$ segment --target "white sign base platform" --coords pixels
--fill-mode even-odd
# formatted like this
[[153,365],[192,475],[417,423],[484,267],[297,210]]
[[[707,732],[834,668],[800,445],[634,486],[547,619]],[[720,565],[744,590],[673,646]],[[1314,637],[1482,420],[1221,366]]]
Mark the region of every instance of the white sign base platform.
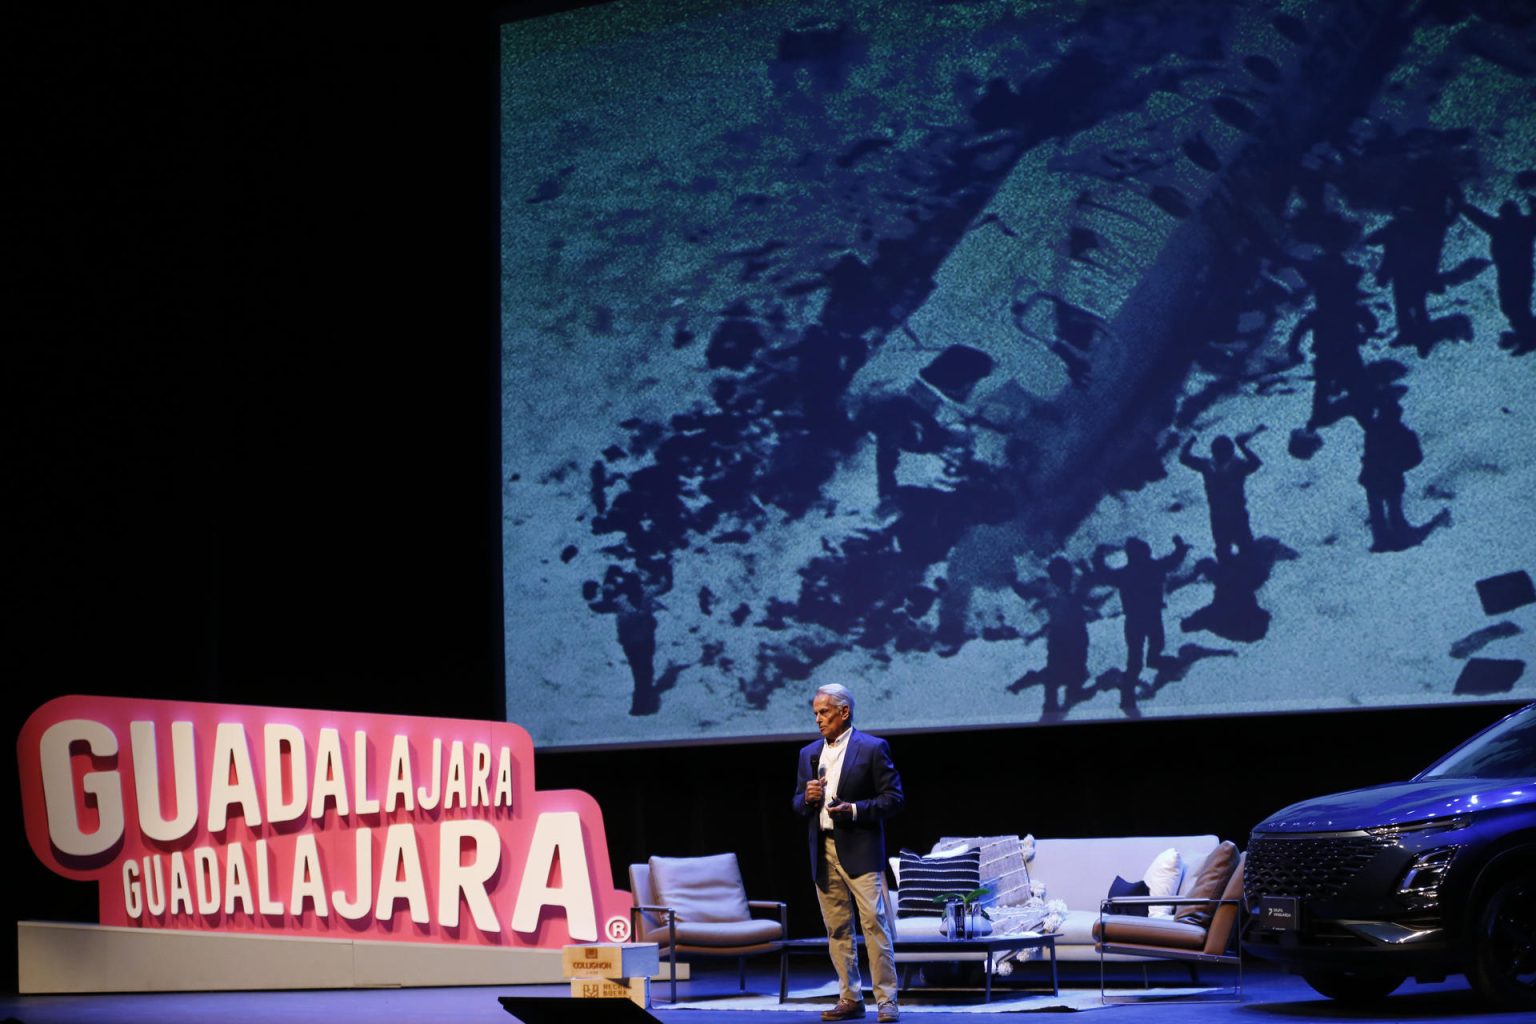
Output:
[[[232,992],[271,989],[414,989],[439,986],[515,986],[519,984],[566,984],[561,949],[498,949],[488,946],[446,946],[440,943],[397,943],[290,935],[253,935],[231,932],[196,932],[40,921],[17,921],[17,990],[24,995],[73,992]],[[680,982],[688,978],[688,964],[676,964]],[[655,981],[666,981],[667,965],[663,963]]]
[[[477,946],[115,927],[90,923],[18,922],[18,991],[23,994],[263,990],[542,984],[566,984],[561,949],[500,948]],[[679,965],[678,979],[687,979],[686,965]]]

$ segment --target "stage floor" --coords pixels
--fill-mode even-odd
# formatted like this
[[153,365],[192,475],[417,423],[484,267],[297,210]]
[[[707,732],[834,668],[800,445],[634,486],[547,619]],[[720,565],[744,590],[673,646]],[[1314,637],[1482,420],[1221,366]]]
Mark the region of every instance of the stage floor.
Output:
[[[63,996],[0,996],[0,1024],[204,1024],[212,1020],[247,1024],[361,1024],[374,1021],[396,1024],[512,1024],[516,1019],[498,1003],[498,996],[565,995],[567,987],[546,985],[422,989]],[[1283,1021],[1438,1021],[1489,1024],[1529,1019],[1520,1014],[1495,1012],[1483,1006],[1460,978],[1433,985],[1408,984],[1372,1010],[1341,1007],[1317,995],[1300,980],[1261,966],[1247,967],[1242,1003],[1148,1003],[1095,1009],[1127,1024],[1171,1024],[1198,1019],[1201,1024],[1228,1024]],[[666,1024],[771,1024],[818,1020],[819,1005],[797,1004],[781,1010],[677,1009],[661,1002],[651,1013]],[[734,964],[696,964],[694,979],[679,985],[679,1001],[697,1001],[737,994]],[[930,1024],[977,1024],[998,1015],[943,1010],[926,996],[922,1012],[906,1012],[903,1019]],[[1098,993],[1097,970],[1086,965],[1063,965],[1063,989]],[[830,969],[797,959],[791,988],[813,988],[831,980]],[[776,995],[778,978],[770,959],[749,972],[748,990]],[[1188,979],[1170,973],[1167,984],[1188,984]],[[1201,979],[1212,985],[1224,984],[1226,975]],[[908,1009],[916,1009],[916,993],[906,999]],[[1010,990],[1005,984],[997,990],[1000,999]],[[664,985],[653,993],[665,997]]]

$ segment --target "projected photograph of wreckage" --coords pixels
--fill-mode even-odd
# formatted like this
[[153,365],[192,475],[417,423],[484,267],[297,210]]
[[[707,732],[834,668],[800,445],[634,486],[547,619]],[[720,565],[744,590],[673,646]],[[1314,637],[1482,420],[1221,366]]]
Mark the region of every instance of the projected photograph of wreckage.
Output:
[[608,710],[581,709],[582,728],[643,735],[765,735],[802,728],[807,680],[864,680],[861,720],[887,729],[951,723],[1390,704],[1534,691],[1519,651],[1530,617],[1532,455],[1531,261],[1536,125],[1531,116],[1536,26],[1518,3],[1165,3],[796,4],[672,26],[692,74],[661,76],[639,54],[668,28],[655,25],[542,73],[571,76],[582,63],[607,69],[588,116],[537,119],[538,70],[508,61],[506,112],[504,349],[509,700],[541,743],[571,742],[576,716],[529,723],[531,711],[572,687]]

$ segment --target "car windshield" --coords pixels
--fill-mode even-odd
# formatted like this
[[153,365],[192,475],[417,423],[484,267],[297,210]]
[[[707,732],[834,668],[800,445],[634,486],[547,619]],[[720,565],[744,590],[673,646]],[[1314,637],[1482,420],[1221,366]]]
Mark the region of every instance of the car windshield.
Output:
[[1475,778],[1536,779],[1536,705],[1530,705],[1457,748],[1422,773],[1419,778]]

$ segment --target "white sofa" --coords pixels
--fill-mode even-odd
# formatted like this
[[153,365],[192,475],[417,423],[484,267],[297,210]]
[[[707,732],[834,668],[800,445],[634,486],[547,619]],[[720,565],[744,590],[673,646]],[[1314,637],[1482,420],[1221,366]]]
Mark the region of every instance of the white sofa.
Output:
[[[1214,835],[1048,839],[1036,839],[1034,857],[1027,864],[1031,883],[1045,883],[1045,901],[1062,900],[1067,908],[1055,945],[1058,961],[1098,961],[1092,933],[1099,916],[1100,901],[1108,895],[1116,876],[1131,882],[1139,881],[1157,856],[1170,848],[1178,850],[1183,870],[1177,894],[1185,894],[1206,858],[1221,841]],[[897,938],[938,935],[938,919],[926,917],[904,918],[894,914]],[[897,952],[898,964],[947,960],[982,960],[983,954],[957,955]],[[892,868],[899,888],[899,858],[892,858]],[[1110,960],[1142,960],[1132,956],[1110,956]],[[897,904],[893,893],[891,907]]]

